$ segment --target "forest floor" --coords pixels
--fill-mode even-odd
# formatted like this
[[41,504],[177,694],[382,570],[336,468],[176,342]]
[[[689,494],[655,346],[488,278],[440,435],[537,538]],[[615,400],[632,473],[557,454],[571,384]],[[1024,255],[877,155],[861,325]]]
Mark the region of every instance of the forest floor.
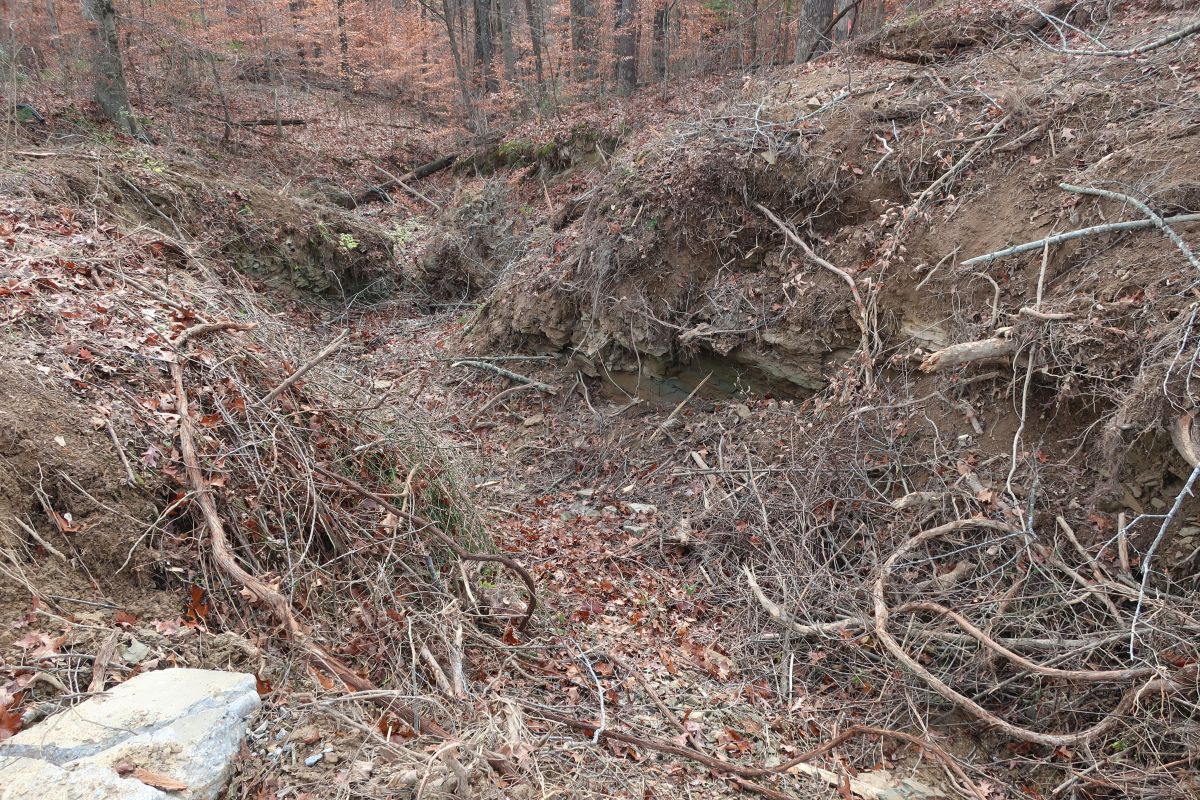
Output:
[[[1200,522],[1190,490],[1200,470],[1193,375],[1200,358],[1195,219],[1158,229],[1131,197],[1166,219],[1200,212],[1200,37],[1131,57],[1070,55],[1059,50],[1133,46],[1195,21],[1142,3],[1107,21],[1087,3],[1060,32],[1027,15],[977,11],[909,21],[870,48],[720,86],[514,126],[482,144],[463,141],[458,167],[349,212],[329,202],[445,154],[443,132],[400,113],[369,136],[370,107],[338,106],[335,123],[226,141],[163,109],[158,123],[172,141],[153,147],[98,140],[65,98],[42,104],[72,125],[5,142],[0,202],[0,738],[136,672],[179,664],[255,672],[266,702],[226,797],[867,797],[1194,797],[1199,790]],[[1016,244],[1115,222],[1141,224],[969,262]],[[231,99],[251,117],[262,99],[249,88]]]

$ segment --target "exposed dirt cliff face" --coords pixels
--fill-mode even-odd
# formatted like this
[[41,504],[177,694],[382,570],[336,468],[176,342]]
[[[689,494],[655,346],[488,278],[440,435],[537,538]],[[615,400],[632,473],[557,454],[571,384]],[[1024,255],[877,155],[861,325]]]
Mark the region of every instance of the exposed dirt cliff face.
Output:
[[[7,191],[28,192],[53,203],[70,203],[95,209],[116,226],[147,226],[163,235],[165,247],[176,247],[182,266],[190,259],[229,258],[242,272],[274,288],[306,296],[343,298],[368,290],[380,296],[404,280],[395,267],[393,236],[360,217],[335,208],[271,189],[257,183],[214,173],[212,169],[190,161],[172,160],[152,149],[127,151],[119,157],[82,154],[72,158],[18,160],[5,179]],[[183,241],[189,242],[190,250],[178,249]]]

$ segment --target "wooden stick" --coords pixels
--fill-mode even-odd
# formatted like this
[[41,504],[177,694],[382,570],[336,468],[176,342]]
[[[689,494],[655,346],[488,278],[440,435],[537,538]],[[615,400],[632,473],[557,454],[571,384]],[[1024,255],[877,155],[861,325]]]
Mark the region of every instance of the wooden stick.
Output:
[[985,143],[995,136],[1009,119],[1009,115],[1005,115],[993,125],[991,129],[972,146],[962,157],[917,197],[914,206],[916,210],[920,210],[926,200],[933,196],[943,185],[947,183],[972,160]]
[[682,408],[692,399],[711,377],[712,373],[710,371],[693,389],[672,411],[665,420],[661,423],[648,440],[650,445],[665,431],[667,427]]
[[529,385],[548,394],[557,395],[557,388],[537,381],[528,377],[487,362],[467,359],[469,360],[459,360],[452,363],[452,367],[465,366],[493,373],[520,383]]
[[92,676],[87,691],[90,694],[102,692],[105,685],[107,668],[112,659],[121,636],[121,631],[118,627],[112,631],[99,648],[93,665]]
[[744,566],[743,571],[750,589],[769,616],[785,625],[793,634],[804,637],[821,637],[834,636],[848,629],[862,630],[866,625],[863,620],[856,618],[846,618],[832,622],[815,625],[807,625],[799,623],[777,604],[767,598],[757,581],[756,577],[748,566]]
[[68,557],[58,550],[41,536],[35,529],[14,515],[13,519],[19,527],[37,543],[53,556],[64,562],[69,561]]
[[283,392],[292,386],[314,367],[342,346],[349,339],[350,331],[345,329],[328,345],[314,357],[296,370],[259,402],[263,405],[268,405]]
[[[1076,230],[1017,245],[963,261],[960,266],[971,266],[1042,248],[1047,245],[1055,245],[1078,238],[1107,233],[1134,230],[1157,226],[1156,222],[1146,219],[1100,225]],[[1165,224],[1179,224],[1200,221],[1200,214],[1183,214],[1162,219]]]
[[1167,224],[1165,220],[1144,203],[1128,195],[1112,191],[1088,187],[1077,186],[1065,182],[1058,184],[1060,188],[1067,191],[1112,199],[1131,205],[1147,216],[1182,252],[1194,268],[1200,271],[1200,261],[1190,249],[1180,236]]
[[130,486],[138,486],[137,478],[132,469],[130,463],[118,438],[113,425],[111,419],[105,419],[106,427],[127,476],[127,481]]
[[1059,51],[1069,55],[1094,56],[1125,57],[1146,53],[1196,34],[1200,32],[1200,19],[1183,28],[1159,39],[1131,48],[1120,50],[1079,50],[1063,49]]

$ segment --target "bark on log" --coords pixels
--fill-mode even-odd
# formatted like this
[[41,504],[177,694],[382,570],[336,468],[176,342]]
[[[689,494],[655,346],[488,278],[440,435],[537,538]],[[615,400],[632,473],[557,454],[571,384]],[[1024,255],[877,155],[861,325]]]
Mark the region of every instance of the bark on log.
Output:
[[921,371],[929,373],[980,360],[1010,356],[1016,352],[1017,343],[1013,340],[1004,338],[993,338],[982,340],[954,344],[933,353],[926,357],[919,367]]
[[411,180],[419,180],[449,167],[458,159],[460,153],[452,153],[417,167],[397,179],[391,180],[368,189],[353,197],[351,203],[339,202],[338,205],[347,208],[353,208],[376,200],[386,202],[390,200],[388,192],[396,188],[401,188],[404,182]]

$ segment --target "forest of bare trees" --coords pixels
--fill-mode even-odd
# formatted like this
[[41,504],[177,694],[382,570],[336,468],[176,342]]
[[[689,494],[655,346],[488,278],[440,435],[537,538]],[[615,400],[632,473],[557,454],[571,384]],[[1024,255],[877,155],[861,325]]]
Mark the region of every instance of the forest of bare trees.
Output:
[[[12,21],[5,46],[29,72],[60,86],[92,79],[82,65],[91,64],[101,107],[127,134],[141,135],[142,123],[133,110],[149,91],[142,76],[168,75],[167,92],[177,97],[206,89],[219,94],[224,77],[283,83],[414,103],[457,116],[476,129],[488,126],[486,109],[547,110],[573,99],[632,94],[637,88],[698,77],[809,61],[835,43],[877,28],[884,18],[885,0],[776,0],[311,0],[229,1],[214,5],[176,0],[162,3],[85,0],[81,6],[22,0],[5,0],[4,19]],[[126,83],[133,83],[134,103],[127,101]]]

